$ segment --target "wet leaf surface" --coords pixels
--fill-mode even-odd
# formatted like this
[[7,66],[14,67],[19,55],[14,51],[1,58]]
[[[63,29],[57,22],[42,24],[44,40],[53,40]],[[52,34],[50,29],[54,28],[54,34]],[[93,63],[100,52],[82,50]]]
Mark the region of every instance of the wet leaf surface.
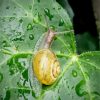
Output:
[[[100,100],[100,53],[99,51],[82,53],[83,54],[78,55],[76,52],[76,47],[74,33],[71,31],[73,30],[71,22],[67,13],[62,7],[53,0],[7,0],[0,0],[0,99],[3,100],[38,100],[36,99],[45,100],[96,100]],[[54,84],[50,86],[46,86],[39,83],[34,74],[32,68],[32,60],[34,56],[35,48],[37,45],[37,41],[41,39],[48,28],[48,26],[51,27],[58,33],[55,38],[53,42],[51,47],[52,51],[56,54],[61,66],[61,73],[57,80]],[[45,17],[45,15],[47,19],[47,23]]]

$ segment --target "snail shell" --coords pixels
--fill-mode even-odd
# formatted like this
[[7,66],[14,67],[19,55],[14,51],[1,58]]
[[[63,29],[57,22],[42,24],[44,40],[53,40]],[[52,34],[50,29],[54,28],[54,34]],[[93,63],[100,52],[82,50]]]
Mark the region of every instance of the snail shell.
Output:
[[60,72],[60,65],[55,54],[49,49],[42,49],[38,51],[35,56],[33,60],[33,69],[35,74],[37,78],[42,84],[49,85],[53,84],[56,80]]

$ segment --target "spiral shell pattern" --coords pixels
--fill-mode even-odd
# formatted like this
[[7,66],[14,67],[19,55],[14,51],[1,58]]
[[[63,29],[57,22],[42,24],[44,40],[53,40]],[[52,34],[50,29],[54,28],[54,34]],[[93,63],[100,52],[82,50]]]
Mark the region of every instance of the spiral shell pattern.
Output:
[[40,50],[39,50],[36,54],[33,59],[33,70],[37,78],[42,84],[49,85],[53,84],[56,80],[58,76],[60,73],[60,65],[55,54],[49,49],[42,49]]

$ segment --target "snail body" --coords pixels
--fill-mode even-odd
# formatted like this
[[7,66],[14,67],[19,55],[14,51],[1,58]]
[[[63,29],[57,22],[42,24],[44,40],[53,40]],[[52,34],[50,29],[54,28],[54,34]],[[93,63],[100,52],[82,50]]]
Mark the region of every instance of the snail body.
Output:
[[34,59],[33,65],[34,65],[33,69],[35,74],[37,78],[41,83],[46,85],[50,85],[55,82],[60,72],[60,65],[56,57],[56,56],[51,50],[47,49],[43,49],[39,51],[38,51],[35,56]]
[[38,50],[35,55],[33,59],[33,70],[35,74],[35,75],[37,78],[42,84],[49,85],[53,84],[56,80],[58,76],[60,73],[60,66],[59,61],[58,61],[56,56],[49,48],[54,36],[55,36],[55,32],[54,32],[50,30],[49,30],[45,37],[42,44],[42,41],[41,44],[42,45],[44,46]]

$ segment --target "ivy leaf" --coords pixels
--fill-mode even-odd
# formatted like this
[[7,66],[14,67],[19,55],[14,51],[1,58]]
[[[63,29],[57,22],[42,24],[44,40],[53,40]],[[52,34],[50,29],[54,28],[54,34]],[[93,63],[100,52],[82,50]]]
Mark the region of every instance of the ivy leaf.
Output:
[[[67,13],[55,0],[20,0],[0,0],[0,99],[3,100],[17,100],[21,99],[30,100],[38,100],[36,99],[45,100],[67,100],[65,99],[72,100],[99,100],[100,98],[100,84],[99,86],[100,81],[99,76],[100,78],[100,51],[82,53],[82,54],[78,55],[76,51],[75,36],[74,38],[73,28],[71,22]],[[57,80],[54,84],[50,86],[46,86],[39,83],[34,74],[32,70],[32,59],[34,55],[35,48],[37,45],[37,41],[39,41],[46,31],[47,31],[48,27],[52,27],[54,31],[58,33],[55,38],[52,44],[51,48],[57,56],[61,66],[61,73]]]

